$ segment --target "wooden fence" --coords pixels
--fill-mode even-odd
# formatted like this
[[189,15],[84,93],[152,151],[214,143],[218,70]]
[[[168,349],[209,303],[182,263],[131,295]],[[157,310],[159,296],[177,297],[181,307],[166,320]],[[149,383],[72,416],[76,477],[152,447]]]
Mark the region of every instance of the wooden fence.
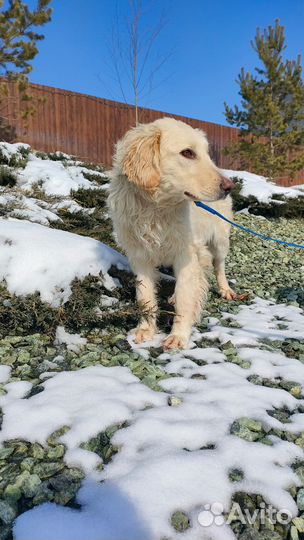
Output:
[[[13,138],[28,143],[37,150],[52,152],[58,150],[78,157],[83,160],[101,163],[110,167],[115,142],[134,124],[135,118],[134,107],[122,103],[41,85],[30,84],[30,93],[34,96],[37,110],[33,117],[29,119],[26,128],[22,119],[22,101],[16,85],[9,82],[8,97],[1,115],[6,118],[13,129]],[[238,129],[149,109],[140,109],[139,118],[142,123],[150,122],[160,117],[167,116],[177,118],[205,131],[208,137],[212,157],[219,166],[225,168],[234,168],[229,158],[224,156],[222,150],[238,138]],[[302,174],[298,175],[294,183],[304,182],[304,170]],[[279,183],[283,185],[291,185],[288,180],[280,179]]]

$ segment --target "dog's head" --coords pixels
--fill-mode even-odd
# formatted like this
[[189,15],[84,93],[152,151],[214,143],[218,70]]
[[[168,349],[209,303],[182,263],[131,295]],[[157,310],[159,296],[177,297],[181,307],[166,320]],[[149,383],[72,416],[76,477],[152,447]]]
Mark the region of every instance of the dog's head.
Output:
[[163,118],[149,124],[142,124],[129,131],[117,145],[115,158],[115,164],[120,167],[121,173],[140,188],[159,198],[177,200],[187,199],[202,200],[208,202],[215,201],[224,197],[232,190],[233,183],[222,175],[209,156],[207,138],[203,132],[184,123],[170,118]]

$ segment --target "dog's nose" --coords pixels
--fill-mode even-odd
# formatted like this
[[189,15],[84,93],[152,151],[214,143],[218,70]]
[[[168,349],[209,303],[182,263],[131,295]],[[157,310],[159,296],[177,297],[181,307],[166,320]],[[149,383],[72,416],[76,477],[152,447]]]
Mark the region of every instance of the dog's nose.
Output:
[[222,190],[226,195],[230,193],[231,191],[235,186],[234,182],[227,178],[223,176],[222,175],[220,185]]

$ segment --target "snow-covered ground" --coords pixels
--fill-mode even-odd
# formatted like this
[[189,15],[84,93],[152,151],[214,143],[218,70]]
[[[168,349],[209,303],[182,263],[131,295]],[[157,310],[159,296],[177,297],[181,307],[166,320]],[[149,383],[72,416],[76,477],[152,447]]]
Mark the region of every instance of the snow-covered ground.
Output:
[[127,270],[128,264],[125,257],[109,247],[94,239],[76,235],[65,231],[57,230],[24,220],[0,219],[0,280],[5,280],[10,292],[21,295],[29,294],[39,291],[42,300],[47,302],[56,307],[61,303],[67,301],[71,293],[70,285],[75,277],[83,278],[89,274],[95,276],[100,275],[106,288],[111,289],[115,286],[114,279],[107,273],[112,264]]
[[285,187],[279,186],[270,180],[260,175],[258,175],[245,171],[238,171],[222,169],[223,173],[228,177],[232,179],[237,178],[242,180],[243,184],[242,183],[241,195],[244,197],[254,196],[259,202],[269,203],[273,195],[280,195],[286,198],[293,198],[301,196],[304,196],[303,186],[299,185],[300,186]]
[[[60,438],[67,448],[65,459],[69,466],[81,466],[88,475],[76,499],[83,506],[79,511],[48,503],[27,512],[17,519],[14,530],[16,540],[57,540],[139,538],[150,539],[172,537],[171,516],[179,508],[189,515],[192,528],[180,534],[180,538],[226,540],[235,538],[229,526],[222,521],[204,528],[200,523],[200,513],[211,504],[218,503],[223,514],[229,511],[233,494],[239,491],[259,493],[273,508],[286,509],[293,517],[297,512],[296,503],[287,489],[292,485],[300,485],[299,479],[290,467],[294,460],[303,458],[303,450],[297,445],[266,434],[272,429],[282,429],[294,433],[304,431],[304,414],[297,411],[304,402],[300,397],[304,387],[304,367],[301,362],[260,348],[258,339],[277,327],[279,317],[287,325],[282,336],[276,329],[276,338],[292,335],[304,340],[304,312],[298,309],[256,298],[250,308],[255,321],[255,344],[251,341],[246,306],[235,318],[245,333],[238,351],[239,357],[247,363],[245,367],[226,361],[230,358],[216,347],[194,347],[180,353],[159,355],[170,378],[160,381],[161,393],[150,390],[124,367],[106,368],[100,366],[56,374],[44,383],[44,391],[26,400],[29,383],[11,383],[5,386],[7,393],[0,401],[4,414],[1,440],[17,438],[44,443],[50,434],[63,425],[70,425],[70,430]],[[101,461],[99,456],[80,448],[80,444],[109,427],[126,421],[128,426],[116,431],[112,442],[121,449],[101,472],[97,468]],[[255,436],[263,429],[266,435],[264,443],[244,440],[231,432],[231,425],[243,418],[253,419]],[[282,388],[273,388],[249,382],[250,375],[275,380],[298,380],[298,395],[293,395]],[[290,410],[290,423],[283,424],[267,412],[282,408]],[[213,321],[211,329],[205,335],[195,331],[193,337],[198,344],[204,338],[214,340]],[[241,470],[243,478],[234,484],[228,479],[232,469]],[[226,340],[226,326],[217,323],[217,335],[222,342]],[[231,342],[238,343],[239,327],[230,330]]]
[[[150,343],[137,346],[129,335],[130,351],[161,373],[157,389],[152,389],[126,365],[102,366],[102,350],[99,365],[58,371],[64,357],[54,355],[50,370],[38,373],[39,393],[31,392],[37,385],[37,378],[18,377],[6,341],[0,345],[0,358],[7,359],[8,364],[0,365],[0,406],[4,415],[0,435],[0,451],[11,440],[36,442],[46,447],[48,437],[64,425],[69,428],[58,440],[65,448],[63,459],[66,465],[83,469],[85,478],[75,500],[81,507],[65,507],[49,502],[22,513],[14,522],[14,540],[116,540],[141,539],[230,540],[237,538],[224,518],[236,493],[260,494],[268,504],[279,510],[286,509],[291,519],[299,511],[290,487],[300,487],[300,479],[291,466],[303,458],[304,406],[304,358],[285,355],[275,344],[291,341],[300,345],[304,339],[304,312],[293,300],[290,305],[274,302],[268,293],[267,299],[258,296],[228,313],[224,308],[217,317],[208,314],[206,329],[195,329],[188,350],[171,353],[155,353],[163,338],[160,334]],[[27,145],[0,143],[0,153],[18,177],[14,188],[1,188],[0,205],[5,211],[0,221],[0,279],[11,293],[23,295],[39,292],[42,300],[59,309],[70,298],[72,280],[90,275],[100,276],[107,291],[101,298],[100,310],[119,305],[117,298],[110,295],[121,284],[108,273],[111,265],[128,270],[126,258],[102,242],[52,227],[62,221],[60,212],[91,214],[95,208],[86,208],[74,200],[72,192],[81,188],[99,190],[105,187],[83,176],[93,172],[66,156],[59,162],[31,153]],[[262,177],[247,172],[225,171],[228,176],[243,178],[243,196],[253,195],[262,202],[268,202],[273,194],[295,197],[304,194],[302,187],[281,189]],[[85,347],[90,355],[93,345],[89,337],[69,332],[59,323],[52,347],[63,347],[76,358]],[[118,452],[106,463],[96,452],[83,448],[84,443],[113,426],[117,428],[111,440]],[[189,527],[178,534],[171,525],[172,516],[180,510],[189,517]],[[274,272],[281,272],[290,259],[273,250],[273,256],[278,262]],[[240,240],[236,262],[232,261],[231,266],[245,264],[241,259],[247,242]],[[217,504],[217,521],[210,522],[210,506]],[[289,416],[287,424],[277,417],[278,410]],[[26,167],[17,166],[28,152]],[[5,508],[5,502],[0,508],[0,527]],[[237,480],[231,481],[232,471],[239,471]],[[279,436],[280,432],[288,433],[285,439]],[[106,180],[103,173],[92,171]]]

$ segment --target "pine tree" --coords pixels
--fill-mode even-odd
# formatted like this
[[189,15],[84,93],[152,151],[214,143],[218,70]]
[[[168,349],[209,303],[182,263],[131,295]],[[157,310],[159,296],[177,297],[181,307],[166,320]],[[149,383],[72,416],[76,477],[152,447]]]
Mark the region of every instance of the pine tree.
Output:
[[240,88],[239,94],[241,98],[241,109],[237,106],[230,108],[225,102],[225,113],[227,121],[240,129],[239,142],[226,149],[226,154],[238,159],[242,168],[250,168],[255,172],[271,177],[287,174],[291,177],[298,171],[304,168],[304,85],[302,77],[302,68],[300,55],[296,60],[283,60],[283,53],[286,48],[284,28],[277,19],[274,26],[267,27],[263,32],[258,27],[252,46],[258,55],[262,66],[255,68],[256,74],[252,75],[242,68],[237,80]]
[[35,109],[33,98],[28,90],[28,77],[32,69],[31,63],[38,53],[38,42],[44,39],[43,35],[37,32],[37,28],[45,24],[50,21],[52,12],[50,5],[52,0],[38,0],[36,9],[31,11],[27,5],[22,0],[9,0],[8,7],[4,10],[4,0],[0,0],[0,76],[2,79],[0,86],[0,101],[1,105],[0,114],[0,129],[4,127],[8,123],[4,113],[5,105],[9,99],[13,99],[10,94],[9,89],[10,82],[16,82],[23,101],[22,116],[25,118],[34,113]]

